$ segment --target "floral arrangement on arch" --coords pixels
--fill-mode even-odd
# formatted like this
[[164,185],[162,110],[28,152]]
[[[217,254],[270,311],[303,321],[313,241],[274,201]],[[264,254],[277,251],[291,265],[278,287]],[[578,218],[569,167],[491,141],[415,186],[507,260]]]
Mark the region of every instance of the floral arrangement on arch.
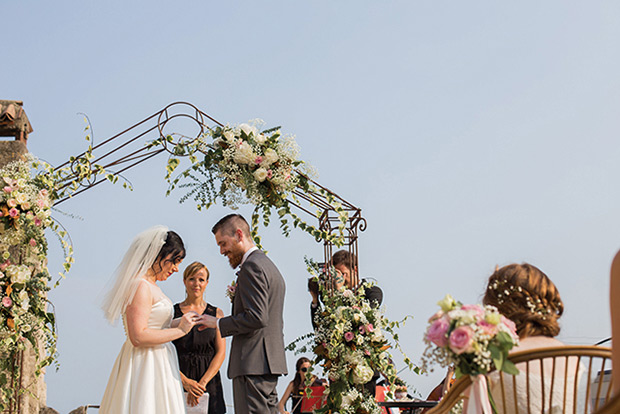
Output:
[[[14,363],[16,356],[30,343],[38,360],[37,375],[43,367],[52,363],[56,356],[56,338],[54,314],[47,309],[48,300],[46,294],[50,290],[49,283],[51,279],[47,266],[47,252],[48,246],[45,236],[45,229],[49,228],[59,236],[65,249],[71,250],[64,238],[66,234],[51,220],[51,211],[52,199],[45,175],[31,175],[31,168],[42,165],[29,156],[26,160],[12,162],[0,169],[0,349],[0,411],[6,409],[17,395],[26,391],[19,380],[20,370],[19,364]],[[72,258],[69,254],[66,258],[65,271],[71,266]]]
[[[299,348],[298,353],[306,352],[308,347],[313,349],[315,356],[313,363],[321,365],[330,382],[325,392],[326,396],[325,405],[314,413],[367,414],[378,414],[382,412],[373,395],[369,395],[363,386],[373,378],[375,370],[387,377],[391,392],[395,389],[396,371],[389,350],[391,346],[385,333],[391,334],[395,346],[402,352],[395,329],[405,321],[393,322],[384,317],[384,311],[372,306],[365,296],[365,290],[370,284],[366,283],[353,290],[344,287],[334,291],[328,287],[330,279],[328,275],[320,273],[318,265],[311,261],[307,261],[309,271],[317,279],[324,307],[315,317],[316,327],[315,333],[305,335],[288,345],[287,350],[294,350],[298,343],[307,339],[309,343]],[[420,370],[405,356],[405,363],[418,374]],[[332,278],[336,276],[333,269],[327,269]]]
[[508,353],[518,342],[515,323],[501,315],[495,307],[478,305],[464,305],[447,294],[438,304],[442,308],[429,319],[429,325],[425,334],[424,340],[427,345],[423,355],[423,366],[425,367],[434,362],[438,363],[443,367],[454,365],[456,379],[467,374],[474,378],[474,398],[470,398],[471,404],[480,404],[473,412],[492,412],[490,396],[484,375],[494,369],[516,376],[519,372],[515,365],[508,358]]
[[[265,226],[269,225],[272,209],[276,209],[284,235],[289,235],[291,225],[307,232],[317,239],[329,240],[341,246],[344,239],[343,233],[348,215],[326,190],[314,188],[309,181],[309,177],[315,175],[314,169],[307,163],[300,159],[299,148],[293,136],[283,134],[280,127],[263,130],[258,129],[264,124],[261,120],[255,120],[235,126],[219,126],[209,130],[195,141],[178,143],[171,152],[175,154],[168,160],[166,180],[171,184],[167,194],[177,187],[189,189],[188,193],[181,198],[181,203],[193,198],[198,204],[198,209],[207,209],[220,198],[224,206],[236,208],[241,204],[251,204],[255,206],[251,221],[252,235],[256,242],[260,244],[257,230],[261,216]],[[322,231],[308,224],[291,210],[288,198],[298,201],[294,193],[295,189],[304,192],[315,191],[321,194],[334,204],[340,220],[339,235]],[[192,165],[173,179],[172,175],[180,163],[180,156],[188,156]],[[149,146],[163,145],[165,139],[172,141],[171,136],[150,142]],[[205,156],[201,159],[197,158],[201,154]]]

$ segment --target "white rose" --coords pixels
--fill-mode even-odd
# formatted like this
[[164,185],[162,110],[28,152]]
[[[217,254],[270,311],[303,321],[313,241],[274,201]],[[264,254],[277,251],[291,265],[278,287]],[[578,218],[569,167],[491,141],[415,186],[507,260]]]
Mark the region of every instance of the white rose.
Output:
[[15,196],[16,201],[20,204],[27,202],[27,198],[28,199],[26,194],[19,192],[21,193],[17,193]]
[[365,384],[371,380],[374,373],[370,367],[364,363],[365,364],[358,364],[354,369],[352,375],[353,382],[357,384]]
[[264,151],[263,160],[261,164],[261,165],[266,167],[278,161],[279,157],[276,151],[270,148]]
[[358,345],[362,345],[364,342],[364,337],[362,335],[358,335],[356,340],[357,344]]
[[381,330],[377,329],[374,329],[371,335],[371,339],[375,342],[381,342],[384,338],[384,337]]
[[246,142],[242,142],[240,146],[237,149],[234,155],[234,161],[239,164],[253,164],[257,156],[254,153],[251,146]]
[[235,136],[233,131],[231,130],[225,130],[222,135],[224,136],[225,140],[231,142],[234,140]]
[[254,134],[255,138],[257,135],[257,130],[254,126],[250,126],[250,125],[243,123],[245,124],[240,124],[239,127],[247,136],[250,136],[250,134]]
[[30,271],[27,266],[18,266],[12,265],[6,268],[6,273],[10,278],[13,284],[14,283],[22,284],[26,282],[30,279]]
[[255,140],[258,144],[263,145],[266,141],[267,139],[265,135],[261,133],[262,134],[255,135]]
[[28,293],[24,290],[20,292],[18,296],[19,296],[21,307],[24,311],[27,311],[29,307],[29,298]]
[[262,168],[258,168],[253,174],[257,181],[262,182],[267,178],[268,174],[268,173],[266,169],[261,167]]

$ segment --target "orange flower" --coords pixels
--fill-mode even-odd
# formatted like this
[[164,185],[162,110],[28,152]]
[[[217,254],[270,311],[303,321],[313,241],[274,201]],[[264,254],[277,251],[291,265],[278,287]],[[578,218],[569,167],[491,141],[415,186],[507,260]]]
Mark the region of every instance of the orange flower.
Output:
[[15,326],[14,321],[12,318],[8,318],[7,321],[7,326],[12,330],[14,330]]
[[6,296],[10,295],[12,293],[13,289],[12,290],[12,285],[9,284],[6,289]]

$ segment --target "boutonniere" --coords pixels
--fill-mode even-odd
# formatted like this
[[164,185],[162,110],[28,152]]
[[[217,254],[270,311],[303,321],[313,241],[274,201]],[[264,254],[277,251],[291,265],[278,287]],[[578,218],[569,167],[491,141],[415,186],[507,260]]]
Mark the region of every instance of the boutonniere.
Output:
[[233,280],[230,285],[227,286],[226,291],[226,296],[230,299],[231,303],[233,302],[236,291],[236,288],[237,284],[236,280]]

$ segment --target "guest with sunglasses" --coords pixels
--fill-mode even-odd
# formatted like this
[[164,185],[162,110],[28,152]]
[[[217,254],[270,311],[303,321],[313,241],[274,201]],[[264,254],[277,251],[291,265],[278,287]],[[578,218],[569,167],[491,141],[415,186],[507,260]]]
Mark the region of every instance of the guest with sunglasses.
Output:
[[[292,401],[292,414],[301,414],[301,403],[306,385],[306,375],[311,365],[311,363],[309,359],[305,357],[300,357],[296,363],[296,371],[294,380],[289,383],[283,395],[282,399],[278,402],[278,407],[280,414],[290,414],[290,412],[285,410],[285,403],[290,397]],[[316,376],[312,375],[311,380],[311,386],[321,386],[325,384],[325,380],[319,380]]]

